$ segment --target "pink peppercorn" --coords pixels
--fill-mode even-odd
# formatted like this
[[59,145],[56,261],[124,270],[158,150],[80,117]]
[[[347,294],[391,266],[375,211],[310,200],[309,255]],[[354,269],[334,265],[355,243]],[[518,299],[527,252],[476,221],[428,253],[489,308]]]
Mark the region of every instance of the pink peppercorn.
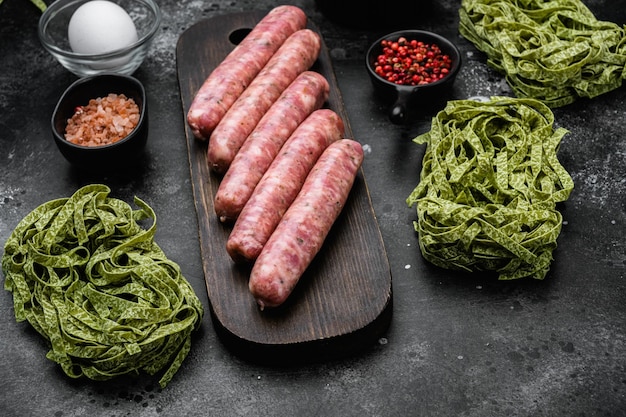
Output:
[[448,75],[452,66],[452,61],[449,55],[443,53],[438,45],[434,43],[426,43],[415,40],[408,41],[405,37],[400,37],[397,41],[387,40],[381,41],[382,51],[376,59],[375,72],[384,79],[395,84],[413,86],[426,84],[438,81]]

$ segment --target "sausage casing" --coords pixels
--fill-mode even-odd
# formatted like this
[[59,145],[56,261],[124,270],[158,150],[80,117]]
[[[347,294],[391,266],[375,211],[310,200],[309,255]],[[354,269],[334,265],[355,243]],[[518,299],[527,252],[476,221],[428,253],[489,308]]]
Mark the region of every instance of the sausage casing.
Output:
[[256,259],[282,217],[301,189],[307,176],[322,153],[330,144],[342,138],[344,133],[344,124],[340,116],[330,109],[322,109],[314,112],[298,127],[284,145],[253,191],[237,219],[227,241],[226,250],[235,262],[250,262]]
[[208,140],[211,133],[229,108],[261,70],[290,35],[301,29],[305,28],[307,20],[305,13],[299,7],[288,5],[281,5],[271,10],[210,74],[196,93],[187,114],[187,121],[195,137],[201,140]]
[[309,174],[300,192],[283,217],[261,252],[252,269],[249,282],[249,288],[261,309],[281,305],[291,293],[302,275],[321,248],[331,227],[339,215],[344,206],[363,159],[363,150],[359,143],[350,139],[341,139],[327,147]]
[[228,223],[235,221],[258,183],[284,144],[301,123],[312,113],[323,105],[329,94],[329,83],[321,74],[311,71],[305,71],[294,80],[262,118],[242,146],[220,183],[214,199],[214,209],[220,221]]
[[208,145],[207,158],[209,166],[213,171],[222,174],[226,171],[246,139],[266,112],[297,76],[311,67],[319,55],[321,44],[321,39],[318,34],[308,29],[303,29],[292,34],[276,52],[267,64],[241,94],[228,110],[211,134]]

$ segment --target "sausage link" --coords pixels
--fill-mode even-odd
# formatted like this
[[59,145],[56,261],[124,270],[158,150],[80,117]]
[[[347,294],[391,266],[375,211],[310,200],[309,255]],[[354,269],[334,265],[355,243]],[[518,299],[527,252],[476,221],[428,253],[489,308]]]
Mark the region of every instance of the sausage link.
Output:
[[276,307],[282,304],[291,293],[300,278],[320,249],[332,225],[343,208],[363,159],[363,151],[359,143],[350,139],[342,139],[330,145],[324,152],[308,176],[300,192],[283,217],[258,257],[250,273],[249,288],[261,309],[268,307]]
[[256,259],[282,217],[301,189],[305,179],[324,150],[332,143],[342,138],[344,133],[344,125],[340,116],[330,109],[322,109],[314,112],[300,125],[284,145],[252,193],[240,214],[228,238],[226,247],[229,254],[235,262],[250,262]]
[[272,104],[277,100],[280,95],[299,74],[309,69],[318,57],[321,45],[321,40],[318,34],[308,29],[302,29],[290,36],[228,110],[210,135],[207,153],[207,160],[211,169],[216,172],[222,174],[227,170],[243,143]]
[[290,35],[301,29],[305,28],[307,19],[305,14],[298,6],[282,5],[272,9],[209,75],[197,92],[191,104],[187,114],[187,121],[195,137],[201,140],[208,140],[212,131],[232,104],[256,76]]
[[214,209],[221,222],[230,222],[235,221],[257,184],[284,144],[301,123],[313,112],[324,104],[329,94],[329,85],[327,80],[317,72],[305,71],[296,78],[270,108],[246,140],[222,179],[214,200]]

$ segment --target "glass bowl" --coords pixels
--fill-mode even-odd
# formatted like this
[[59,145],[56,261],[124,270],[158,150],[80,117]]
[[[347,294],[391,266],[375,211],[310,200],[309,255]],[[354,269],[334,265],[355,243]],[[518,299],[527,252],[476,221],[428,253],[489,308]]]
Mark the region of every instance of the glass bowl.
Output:
[[[115,172],[125,170],[130,166],[137,164],[140,160],[147,141],[148,133],[148,116],[146,94],[145,89],[141,82],[132,76],[113,73],[104,73],[94,76],[82,77],[69,86],[59,100],[52,115],[51,122],[52,136],[62,155],[74,166],[80,169],[92,171],[106,172],[110,171]],[[65,132],[68,121],[75,112],[77,107],[88,104],[89,100],[107,96],[109,93],[122,94],[133,99],[139,108],[139,120],[137,125],[125,138],[110,144],[90,147],[72,143],[65,138]]]
[[39,21],[38,34],[41,42],[45,49],[53,55],[61,65],[79,77],[94,75],[105,72],[112,72],[125,75],[131,75],[143,62],[160,25],[161,19],[160,9],[154,0],[109,0],[122,7],[129,15],[133,21],[137,30],[138,40],[134,43],[124,48],[105,53],[92,55],[75,53],[71,49],[68,37],[68,28],[71,17],[78,8],[91,0],[56,0],[48,6]]

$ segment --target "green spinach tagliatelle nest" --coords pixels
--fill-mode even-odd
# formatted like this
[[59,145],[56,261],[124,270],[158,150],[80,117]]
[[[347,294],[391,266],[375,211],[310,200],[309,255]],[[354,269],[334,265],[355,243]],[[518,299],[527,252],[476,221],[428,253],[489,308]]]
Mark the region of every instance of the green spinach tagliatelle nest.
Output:
[[[4,287],[13,294],[15,316],[18,321],[26,320],[50,342],[47,358],[58,363],[68,376],[77,378],[83,376],[96,380],[106,380],[118,375],[145,372],[153,374],[164,370],[159,382],[162,387],[166,386],[180,366],[190,350],[192,330],[199,328],[203,314],[203,307],[190,285],[181,274],[179,266],[167,258],[154,241],[156,218],[154,211],[142,200],[134,198],[139,209],[133,209],[123,201],[109,197],[109,188],[103,185],[90,185],[80,189],[70,197],[50,201],[36,208],[19,223],[5,244],[2,267],[5,278]],[[146,229],[140,226],[139,222],[151,219],[153,224]]]
[[500,279],[534,278],[543,280],[549,270],[556,241],[562,227],[562,216],[556,208],[557,203],[567,200],[574,186],[572,179],[557,159],[559,144],[567,132],[564,128],[553,129],[554,117],[548,106],[536,100],[499,97],[494,97],[488,102],[468,100],[450,101],[445,108],[433,118],[430,131],[413,139],[418,144],[427,143],[419,183],[407,199],[409,206],[417,205],[417,219],[414,223],[418,235],[421,252],[427,261],[444,268],[468,271],[495,271]]
[[508,83],[518,98],[533,98],[539,100],[553,108],[570,104],[580,97],[593,98],[621,86],[626,74],[626,30],[615,23],[597,20],[590,10],[579,0],[463,0],[459,13],[460,18],[459,33],[487,55],[488,64],[505,75]]

